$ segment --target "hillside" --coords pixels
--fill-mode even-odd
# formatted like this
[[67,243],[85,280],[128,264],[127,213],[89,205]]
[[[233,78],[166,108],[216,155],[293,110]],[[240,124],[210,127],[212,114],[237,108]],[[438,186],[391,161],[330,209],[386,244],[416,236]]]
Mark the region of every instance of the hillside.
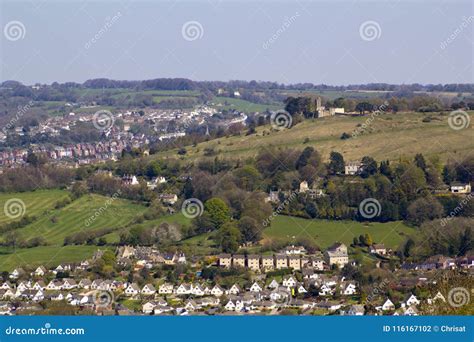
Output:
[[[327,159],[331,151],[337,151],[342,153],[346,160],[355,160],[367,155],[371,156],[378,160],[386,159],[396,160],[403,156],[412,156],[419,152],[428,157],[437,154],[444,160],[451,158],[461,158],[474,149],[474,134],[472,126],[462,130],[452,130],[448,124],[448,113],[410,113],[381,114],[373,119],[369,116],[360,117],[338,116],[309,120],[296,124],[290,129],[285,129],[281,131],[272,131],[270,126],[258,127],[257,134],[226,137],[201,143],[196,146],[186,146],[187,158],[196,159],[203,158],[205,150],[212,149],[215,156],[234,158],[239,157],[243,158],[255,156],[260,148],[272,146],[279,147],[290,147],[302,149],[307,146],[312,146],[322,154],[323,158]],[[160,153],[157,157],[176,157],[177,149]],[[350,135],[354,132],[358,132],[357,136],[343,141],[340,136],[345,132]],[[363,124],[369,126],[364,129]],[[471,118],[474,113],[470,112]]]

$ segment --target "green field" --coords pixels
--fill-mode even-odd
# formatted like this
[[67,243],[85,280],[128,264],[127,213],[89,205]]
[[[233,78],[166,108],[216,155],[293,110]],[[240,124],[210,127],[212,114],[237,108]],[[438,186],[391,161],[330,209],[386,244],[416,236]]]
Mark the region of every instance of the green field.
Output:
[[12,218],[6,215],[6,209],[5,207],[8,200],[20,199],[25,205],[25,215],[32,216],[38,216],[48,210],[53,209],[57,202],[68,197],[68,192],[63,190],[38,190],[33,192],[15,193],[0,193],[0,205],[2,209],[0,212],[0,224],[6,223],[21,219],[19,218]]
[[406,237],[416,232],[416,230],[405,225],[401,222],[377,223],[366,224],[354,221],[341,221],[311,220],[280,215],[272,222],[271,226],[263,231],[264,240],[277,240],[291,242],[296,241],[300,238],[313,238],[315,243],[320,247],[324,249],[336,242],[342,242],[348,245],[352,243],[354,237],[363,234],[369,233],[372,237],[373,241],[377,243],[383,243],[388,247],[395,249],[404,241]]
[[[98,195],[86,195],[68,205],[61,209],[52,211],[47,215],[32,223],[23,228],[17,230],[21,237],[28,239],[37,236],[42,236],[50,244],[61,245],[64,241],[65,237],[74,233],[102,228],[110,228],[119,229],[130,223],[134,217],[142,213],[147,209],[144,206],[133,204],[128,201],[120,199],[113,200],[108,206],[106,203],[110,198]],[[88,224],[86,221],[97,212],[97,217]]]
[[[25,201],[26,208],[36,215],[37,219],[24,227],[15,230],[19,237],[26,240],[36,237],[43,237],[48,245],[31,248],[14,248],[0,247],[0,270],[10,270],[17,266],[26,266],[42,264],[57,264],[63,262],[75,262],[91,256],[98,246],[63,246],[65,237],[72,234],[106,228],[118,230],[130,224],[132,220],[146,210],[145,206],[121,199],[110,200],[111,198],[98,195],[86,195],[59,209],[53,209],[56,201],[67,196],[67,191],[50,190],[25,193],[5,194],[0,195],[4,202],[13,195]],[[95,219],[87,221],[97,213]],[[6,220],[2,211],[2,220]]]
[[266,109],[273,110],[277,110],[282,108],[282,105],[276,104],[258,104],[244,100],[236,98],[226,97],[216,97],[211,101],[217,109],[226,109],[228,110],[233,109],[244,112],[262,112],[268,110]]
[[61,263],[78,262],[91,257],[94,253],[100,247],[94,246],[41,246],[41,247],[18,249],[13,250],[6,248],[0,248],[0,271],[10,271],[19,266],[29,268],[31,269],[40,265],[48,267],[56,266]]
[[[327,160],[331,151],[337,151],[343,154],[346,161],[359,160],[364,156],[371,156],[378,160],[388,159],[394,161],[406,156],[411,157],[418,153],[422,153],[427,157],[438,154],[443,161],[452,158],[460,160],[474,150],[473,125],[465,129],[459,130],[452,130],[447,123],[448,114],[433,113],[429,114],[417,113],[397,113],[379,115],[372,119],[368,116],[337,116],[318,119],[306,120],[297,124],[290,129],[284,129],[280,131],[272,131],[270,126],[258,127],[257,134],[226,137],[201,143],[196,146],[188,146],[186,156],[191,159],[202,158],[206,148],[212,148],[220,157],[229,158],[254,158],[261,148],[276,147],[303,149],[308,146],[312,146],[322,154],[323,158]],[[339,139],[344,131],[350,135],[354,132],[358,132],[356,137],[345,140]],[[169,157],[170,151],[156,154],[160,157]],[[360,125],[368,125],[363,130]],[[428,116],[431,120],[426,123]],[[470,112],[472,118],[474,112]],[[263,135],[264,130],[267,134]]]

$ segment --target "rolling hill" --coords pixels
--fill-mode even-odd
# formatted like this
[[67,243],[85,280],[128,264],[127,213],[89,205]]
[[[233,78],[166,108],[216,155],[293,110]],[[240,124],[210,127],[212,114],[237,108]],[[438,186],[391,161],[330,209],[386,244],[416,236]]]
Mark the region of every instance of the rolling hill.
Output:
[[[271,146],[297,148],[302,149],[307,146],[312,146],[322,154],[323,158],[328,159],[331,151],[337,151],[342,153],[347,161],[360,159],[367,155],[379,160],[385,159],[396,160],[403,156],[411,157],[418,153],[422,153],[426,156],[439,155],[442,160],[453,158],[461,159],[474,149],[474,134],[472,126],[461,130],[452,130],[448,124],[448,113],[390,113],[377,116],[338,116],[306,120],[293,126],[292,128],[279,131],[272,130],[270,126],[258,127],[256,134],[227,137],[217,139],[186,147],[187,153],[185,158],[196,159],[203,158],[205,150],[213,149],[215,155],[231,158],[254,158],[259,149]],[[176,157],[177,149],[160,153],[155,156],[162,158]],[[340,136],[345,132],[351,136],[355,132],[355,137],[344,140]],[[470,112],[472,118],[474,113]]]

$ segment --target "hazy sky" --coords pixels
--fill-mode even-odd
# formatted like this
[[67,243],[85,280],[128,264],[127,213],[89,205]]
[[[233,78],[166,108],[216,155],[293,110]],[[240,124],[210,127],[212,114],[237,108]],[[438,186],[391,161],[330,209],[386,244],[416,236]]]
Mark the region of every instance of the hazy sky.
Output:
[[0,81],[14,79],[28,84],[73,81],[82,82],[88,79],[101,77],[134,80],[164,77],[183,77],[195,80],[264,80],[288,83],[308,82],[336,85],[375,82],[400,83],[474,83],[473,57],[474,39],[473,0],[421,1],[400,0],[396,1],[220,1],[212,0],[190,1],[54,1],[47,0],[15,1],[0,0],[0,21],[1,25],[0,50]]

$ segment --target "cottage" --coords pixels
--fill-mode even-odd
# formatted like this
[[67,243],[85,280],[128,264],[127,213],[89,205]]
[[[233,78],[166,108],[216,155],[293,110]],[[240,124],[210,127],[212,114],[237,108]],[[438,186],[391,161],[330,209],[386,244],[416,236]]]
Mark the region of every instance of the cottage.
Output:
[[25,271],[21,268],[17,268],[13,270],[10,275],[9,274],[10,279],[17,279],[24,274],[25,274]]
[[357,292],[355,284],[351,283],[349,283],[342,289],[341,290],[341,294],[344,295],[353,295]]
[[284,279],[282,284],[283,284],[284,287],[294,287],[297,283],[297,282],[293,276],[289,276]]
[[239,285],[237,284],[235,284],[230,288],[231,289],[227,292],[232,295],[237,295],[241,293],[242,291]]
[[378,244],[374,244],[370,246],[369,247],[369,253],[374,254],[382,255],[386,255],[387,253],[387,251],[385,245],[382,243]]
[[192,291],[191,285],[187,284],[180,284],[176,290],[176,294],[179,295],[186,295],[191,294],[191,290]]
[[77,287],[77,284],[75,280],[70,278],[65,278],[63,281],[61,288],[61,289],[65,290],[69,290],[73,289]]
[[420,302],[415,295],[411,294],[407,296],[405,300],[402,304],[402,306],[404,306],[408,307],[414,305],[419,305],[420,303]]
[[40,267],[37,267],[35,271],[34,270],[33,275],[37,277],[41,277],[45,275],[47,273],[47,269],[43,266],[38,266]]
[[345,175],[354,175],[358,174],[361,168],[361,163],[357,161],[353,161],[348,163],[345,165]]
[[191,285],[192,291],[191,289],[191,294],[195,295],[196,296],[201,296],[205,295],[204,289],[198,284],[196,285]]
[[155,295],[154,294],[156,293],[156,289],[155,288],[152,284],[147,284],[145,285],[144,285],[141,291],[141,294],[145,296]]
[[453,182],[450,187],[451,193],[466,194],[467,194],[471,193],[472,189],[471,190],[471,185],[470,183],[464,184],[465,183]]
[[277,279],[273,279],[268,286],[271,289],[275,289],[279,287],[279,283],[275,280]]
[[387,299],[381,307],[382,310],[385,311],[393,310],[395,309],[395,305],[393,303],[390,299]]
[[160,295],[161,294],[172,294],[174,288],[172,284],[169,284],[165,283],[160,286],[158,291]]
[[219,297],[223,295],[224,295],[225,292],[224,291],[220,286],[216,284],[213,288],[212,287],[211,294],[214,296]]
[[140,289],[136,283],[132,283],[128,285],[124,292],[125,295],[128,296],[136,296],[140,293]]
[[262,287],[256,282],[254,282],[251,286],[249,290],[252,292],[258,293],[263,291]]
[[83,279],[81,279],[78,285],[79,288],[86,289],[90,289],[92,284],[92,283],[89,279],[85,278]]
[[236,307],[236,304],[233,302],[235,301],[229,300],[224,307],[225,310],[230,311],[235,311]]

